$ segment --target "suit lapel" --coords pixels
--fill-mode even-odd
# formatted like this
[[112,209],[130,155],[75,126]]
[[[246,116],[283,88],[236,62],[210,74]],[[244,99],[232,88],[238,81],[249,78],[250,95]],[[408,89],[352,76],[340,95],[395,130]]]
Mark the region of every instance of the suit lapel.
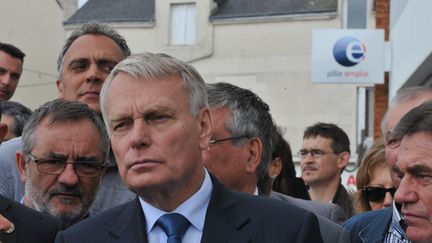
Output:
[[148,242],[146,230],[146,224],[145,217],[140,204],[138,197],[136,199],[124,205],[123,210],[115,221],[114,223],[106,222],[113,225],[112,226],[109,231],[110,235],[117,239],[120,239],[121,242],[142,242],[146,243]]
[[251,219],[249,215],[240,207],[240,205],[230,191],[223,186],[212,176],[213,186],[213,190],[211,199],[207,210],[203,234],[201,242],[249,242],[251,236],[245,231]]
[[17,234],[20,230],[20,219],[10,214],[9,210],[10,210],[12,205],[10,201],[10,199],[8,199],[0,195],[0,211],[3,216],[7,218],[15,225],[15,231],[9,234],[4,233],[0,234],[0,239],[2,243],[12,243],[17,242]]
[[9,208],[11,204],[8,198],[7,200],[4,196],[0,195],[0,212],[4,212],[5,211]]

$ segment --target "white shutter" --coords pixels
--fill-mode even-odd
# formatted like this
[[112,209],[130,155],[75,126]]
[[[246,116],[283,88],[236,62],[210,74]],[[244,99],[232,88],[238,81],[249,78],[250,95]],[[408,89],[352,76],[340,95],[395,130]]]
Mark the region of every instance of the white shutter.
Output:
[[196,34],[196,7],[195,3],[190,3],[186,4],[175,4],[171,5],[170,43],[172,45],[191,45],[195,44]]

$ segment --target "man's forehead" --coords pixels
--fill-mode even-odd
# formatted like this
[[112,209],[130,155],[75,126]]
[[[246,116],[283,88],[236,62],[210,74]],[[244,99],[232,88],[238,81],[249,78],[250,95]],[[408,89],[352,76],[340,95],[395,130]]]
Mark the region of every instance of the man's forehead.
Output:
[[0,51],[0,62],[3,67],[4,65],[4,68],[11,68],[17,66],[19,66],[16,68],[20,70],[14,70],[12,71],[21,72],[22,70],[22,61],[18,58],[12,56],[6,52],[1,50]]
[[108,57],[115,58],[118,62],[124,58],[120,48],[110,37],[103,35],[90,34],[86,34],[77,38],[71,45],[67,51],[66,51],[64,59],[66,60],[80,58],[99,56],[100,57]]
[[427,101],[432,100],[432,92],[429,92],[425,91],[418,96],[414,98],[403,100],[397,103],[396,103],[391,107],[386,116],[385,125],[385,131],[387,132],[391,132],[395,127],[402,117],[411,110],[416,107]]
[[432,144],[432,133],[428,132],[416,132],[416,133],[409,135],[404,136],[401,142],[398,153],[398,159],[397,163],[415,163],[421,161],[429,161],[432,166],[432,151],[430,148]]

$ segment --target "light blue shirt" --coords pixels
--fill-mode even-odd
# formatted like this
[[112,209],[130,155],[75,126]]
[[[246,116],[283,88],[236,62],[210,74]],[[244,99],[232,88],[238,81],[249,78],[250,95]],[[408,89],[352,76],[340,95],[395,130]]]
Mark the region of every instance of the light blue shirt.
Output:
[[[188,219],[191,224],[185,234],[183,238],[182,242],[199,242],[201,241],[207,209],[210,201],[213,187],[212,182],[207,170],[205,170],[205,178],[199,190],[193,195],[174,210],[172,212],[176,212],[181,214]],[[139,199],[145,217],[147,229],[146,228],[149,243],[158,243],[167,241],[167,236],[161,228],[155,225],[156,221],[163,215],[170,212],[166,212],[155,207],[149,204],[140,198]]]

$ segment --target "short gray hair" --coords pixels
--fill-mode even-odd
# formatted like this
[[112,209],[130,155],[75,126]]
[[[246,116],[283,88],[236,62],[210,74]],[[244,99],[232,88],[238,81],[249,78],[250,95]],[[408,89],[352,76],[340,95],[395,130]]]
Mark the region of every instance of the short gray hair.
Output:
[[77,27],[67,39],[65,43],[57,60],[57,71],[60,78],[63,66],[64,57],[72,44],[75,40],[82,36],[90,34],[95,35],[102,35],[106,36],[114,41],[118,45],[125,59],[127,57],[131,54],[131,52],[127,44],[125,39],[119,33],[109,26],[105,24],[96,22],[89,22]]
[[109,88],[117,74],[123,73],[135,78],[154,79],[158,79],[170,76],[176,76],[181,78],[181,86],[185,89],[189,96],[189,105],[190,111],[193,116],[197,115],[200,109],[207,106],[207,95],[205,83],[201,76],[194,67],[174,57],[160,53],[156,54],[152,53],[142,53],[138,54],[135,54],[129,57],[117,64],[105,81],[102,88],[100,99],[101,109],[106,126],[109,128],[106,111],[106,98]]
[[43,119],[48,118],[50,124],[65,122],[85,120],[88,119],[95,125],[100,135],[102,142],[101,147],[104,160],[107,161],[110,147],[110,141],[107,132],[99,114],[90,108],[86,104],[76,101],[68,101],[60,99],[54,100],[44,104],[34,111],[24,127],[22,138],[23,153],[29,153],[33,150],[35,137],[34,136],[35,131]]
[[[207,84],[208,97],[209,106],[212,108],[228,107],[231,113],[231,117],[225,123],[225,127],[234,137],[241,136],[246,136],[252,138],[259,138],[263,144],[263,149],[261,157],[261,161],[258,168],[257,176],[260,181],[265,181],[264,179],[269,176],[267,166],[271,156],[272,146],[272,139],[275,128],[273,120],[269,110],[269,106],[257,95],[251,91],[228,83],[217,83]],[[245,140],[238,140],[237,145],[244,144]]]
[[380,127],[382,133],[384,137],[386,136],[385,125],[385,124],[389,111],[394,108],[394,106],[406,101],[414,100],[423,96],[424,95],[431,95],[432,97],[432,89],[431,87],[421,86],[415,86],[413,87],[405,88],[398,91],[396,95],[392,98],[388,106],[388,108],[381,121]]

